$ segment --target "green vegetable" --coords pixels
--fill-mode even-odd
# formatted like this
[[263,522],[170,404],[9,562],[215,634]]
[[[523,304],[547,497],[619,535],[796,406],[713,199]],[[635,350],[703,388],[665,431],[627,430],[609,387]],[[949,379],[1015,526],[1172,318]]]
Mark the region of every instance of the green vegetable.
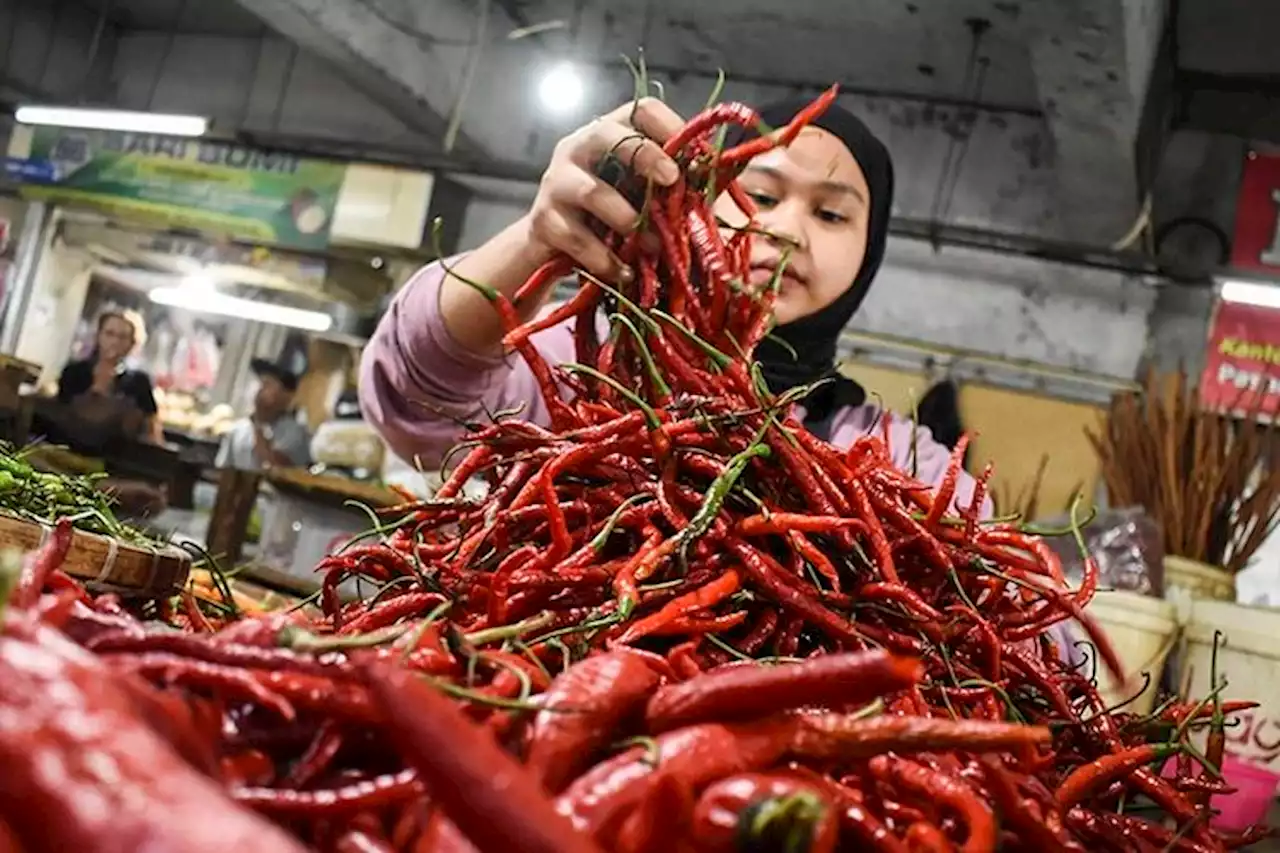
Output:
[[120,521],[115,515],[112,497],[97,487],[105,475],[62,475],[36,470],[25,457],[25,451],[15,449],[11,444],[0,442],[0,511],[21,519],[50,525],[63,517],[69,518],[77,529],[113,537],[128,543],[148,547],[156,547],[160,545],[137,529]]

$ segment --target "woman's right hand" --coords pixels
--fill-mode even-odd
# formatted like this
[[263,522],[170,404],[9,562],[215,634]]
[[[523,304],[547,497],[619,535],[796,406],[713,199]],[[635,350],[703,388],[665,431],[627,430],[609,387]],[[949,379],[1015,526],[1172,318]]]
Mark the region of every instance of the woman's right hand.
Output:
[[679,166],[663,152],[662,144],[681,129],[685,121],[667,105],[654,97],[623,105],[560,139],[540,183],[538,193],[526,219],[528,235],[539,255],[548,259],[558,253],[566,254],[580,266],[603,279],[616,281],[630,276],[629,271],[593,231],[589,223],[593,217],[617,233],[628,233],[638,225],[640,214],[619,191],[596,175],[598,167],[610,154],[629,166],[632,172],[661,186],[669,186],[679,178]]
[[[638,226],[639,214],[619,192],[595,174],[603,160],[613,153],[636,174],[665,186],[679,179],[678,166],[662,151],[662,143],[680,130],[684,121],[660,100],[648,98],[621,106],[564,137],[555,148],[530,210],[507,228],[459,259],[443,282],[438,303],[442,321],[455,342],[471,352],[491,355],[500,353],[504,326],[485,297],[462,282],[482,282],[511,298],[539,267],[562,253],[570,257],[574,263],[606,281],[624,281],[632,274],[593,231],[590,223],[594,219],[623,234]],[[527,319],[537,312],[552,289],[548,287],[540,294],[516,307],[522,319]]]

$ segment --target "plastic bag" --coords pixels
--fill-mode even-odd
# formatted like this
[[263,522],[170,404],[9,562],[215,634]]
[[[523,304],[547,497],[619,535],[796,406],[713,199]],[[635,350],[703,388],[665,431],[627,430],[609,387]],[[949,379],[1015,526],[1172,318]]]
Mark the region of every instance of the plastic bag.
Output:
[[[1097,563],[1099,571],[1099,589],[1125,590],[1156,597],[1163,597],[1163,548],[1159,528],[1140,506],[1128,508],[1100,510],[1096,517],[1081,530],[1088,552]],[[1078,583],[1083,573],[1083,558],[1074,535],[1046,537],[1046,541],[1061,559],[1064,573],[1070,582]],[[1066,517],[1044,521],[1044,527],[1067,527],[1071,521]]]

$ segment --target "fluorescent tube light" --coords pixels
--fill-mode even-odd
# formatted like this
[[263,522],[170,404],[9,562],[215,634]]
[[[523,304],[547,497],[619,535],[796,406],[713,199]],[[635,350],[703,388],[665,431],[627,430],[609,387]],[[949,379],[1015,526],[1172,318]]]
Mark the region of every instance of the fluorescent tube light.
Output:
[[190,311],[214,314],[297,328],[314,332],[326,332],[333,326],[333,317],[323,312],[257,301],[234,296],[208,288],[196,286],[163,286],[150,290],[150,300],[156,303]]
[[1226,302],[1238,303],[1275,308],[1280,308],[1280,285],[1271,284],[1234,279],[1227,279],[1220,282],[1220,298]]
[[203,136],[209,129],[209,119],[201,116],[55,106],[21,106],[14,113],[16,121],[23,124],[41,125],[160,134],[190,137]]

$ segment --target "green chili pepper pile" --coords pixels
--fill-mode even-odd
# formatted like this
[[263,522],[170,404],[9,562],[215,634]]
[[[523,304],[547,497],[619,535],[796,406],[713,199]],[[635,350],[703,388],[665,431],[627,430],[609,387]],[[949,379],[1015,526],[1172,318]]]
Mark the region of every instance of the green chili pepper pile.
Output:
[[[750,157],[792,138],[833,99],[833,89],[781,131],[720,151],[720,127],[759,124],[749,107],[724,103],[699,114],[666,147],[687,172],[675,188],[628,187],[646,201],[644,232],[611,236],[611,248],[639,274],[622,289],[579,273],[580,293],[544,320],[523,325],[511,300],[485,289],[547,399],[548,427],[504,417],[474,428],[468,453],[433,500],[398,509],[402,520],[322,561],[322,616],[293,611],[248,619],[204,611],[190,595],[164,604],[163,625],[141,623],[113,597],[92,598],[59,573],[56,536],[25,567],[0,639],[0,828],[20,850],[211,850],[203,821],[229,820],[237,848],[266,851],[536,851],[726,853],[733,851],[1227,851],[1253,842],[1265,829],[1228,834],[1211,826],[1214,797],[1230,793],[1219,752],[1201,752],[1195,733],[1220,730],[1239,702],[1167,703],[1144,717],[1105,707],[1092,674],[1066,660],[1048,629],[1074,619],[1113,671],[1121,664],[1086,609],[1098,580],[1091,560],[1079,589],[1068,589],[1054,551],[1015,524],[981,519],[985,478],[967,506],[954,505],[962,446],[936,491],[895,468],[882,436],[865,436],[843,451],[811,436],[791,413],[792,396],[771,395],[746,356],[768,331],[777,283],[746,287],[752,229],[723,234],[708,205],[714,185],[754,211],[733,180]],[[574,321],[580,364],[552,368],[529,338],[552,323]],[[108,707],[140,751],[127,763],[108,726],[82,709]],[[594,338],[594,318],[607,296],[627,319],[606,342]],[[573,268],[555,259],[517,293],[516,305]],[[350,576],[377,584],[375,595],[344,604],[336,590]],[[250,844],[240,833],[259,817],[289,830]],[[189,791],[209,798],[209,818],[185,810]],[[189,839],[174,836],[170,811],[196,823]],[[472,477],[490,487],[479,502],[460,496]],[[42,681],[12,662],[41,658]],[[59,693],[59,706],[41,705],[40,692]],[[54,627],[92,653],[67,646]]]
[[153,541],[133,526],[123,523],[116,517],[111,497],[96,486],[106,475],[66,475],[39,471],[31,465],[24,452],[0,441],[0,511],[22,519],[49,525],[59,518],[68,517],[78,529],[113,537],[131,544],[156,545]]

